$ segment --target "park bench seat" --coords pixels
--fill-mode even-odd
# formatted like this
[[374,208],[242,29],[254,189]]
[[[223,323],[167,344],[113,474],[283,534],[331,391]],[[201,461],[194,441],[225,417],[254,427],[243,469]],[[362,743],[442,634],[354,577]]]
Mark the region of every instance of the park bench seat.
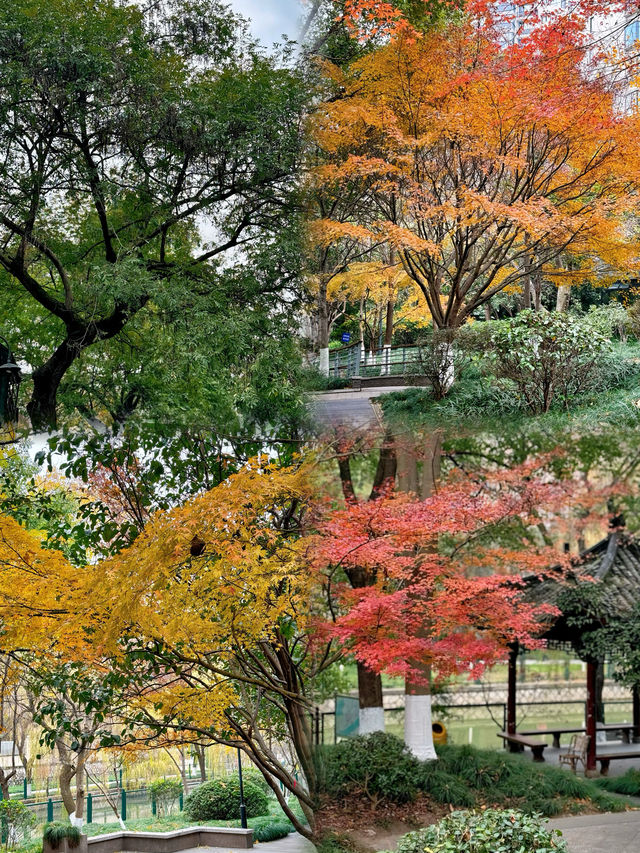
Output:
[[524,751],[525,746],[532,750],[533,760],[537,762],[545,762],[543,752],[547,745],[545,741],[536,740],[521,734],[513,734],[503,731],[496,734],[509,744],[510,751]]
[[601,775],[605,776],[608,775],[610,762],[613,760],[620,760],[634,758],[640,758],[640,751],[633,751],[631,752],[618,752],[607,754],[600,754],[596,755],[596,761],[600,763],[601,771]]
[[[552,744],[554,748],[561,748],[560,737],[564,734],[577,735],[586,733],[585,727],[550,727],[550,728],[531,730],[522,730],[517,733],[526,736],[537,736],[552,735],[553,739]],[[623,743],[630,743],[630,739],[634,729],[633,724],[627,723],[610,723],[608,724],[598,724],[597,731],[612,732],[620,732]]]

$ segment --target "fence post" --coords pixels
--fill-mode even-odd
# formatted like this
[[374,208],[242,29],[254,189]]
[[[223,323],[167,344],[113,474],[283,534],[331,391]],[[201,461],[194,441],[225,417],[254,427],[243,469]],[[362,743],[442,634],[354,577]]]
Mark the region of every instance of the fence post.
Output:
[[126,810],[127,806],[127,792],[123,787],[121,790],[121,819],[125,822],[127,818],[127,814]]
[[92,823],[93,815],[93,798],[91,793],[87,793],[87,823]]
[[179,797],[179,810],[183,812],[184,806],[184,795],[182,791],[181,790]]
[[[7,845],[8,835],[8,831],[7,820],[0,817],[0,841],[3,845]],[[3,793],[0,789],[0,803],[3,799]]]
[[23,799],[27,800],[28,796],[28,785],[26,775],[23,781]]
[[152,815],[156,817],[157,811],[157,806],[156,799],[154,795],[152,795],[152,799],[151,803],[152,807]]
[[53,802],[52,798],[49,798],[47,802],[47,820],[48,822],[52,822],[54,818],[53,815]]

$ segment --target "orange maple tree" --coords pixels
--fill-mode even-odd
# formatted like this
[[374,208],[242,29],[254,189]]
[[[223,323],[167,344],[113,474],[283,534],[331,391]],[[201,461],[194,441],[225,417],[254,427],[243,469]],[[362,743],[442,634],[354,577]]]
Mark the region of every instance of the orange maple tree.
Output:
[[596,4],[585,4],[560,28],[542,18],[521,41],[507,46],[502,23],[493,15],[500,4],[475,5],[463,19],[422,33],[411,32],[391,4],[353,3],[353,15],[377,14],[402,21],[383,44],[345,68],[324,64],[333,93],[317,111],[314,128],[317,143],[327,154],[326,163],[316,169],[316,178],[337,192],[356,183],[366,188],[368,220],[341,222],[328,218],[313,225],[330,242],[358,230],[363,245],[388,244],[419,289],[438,329],[455,329],[496,294],[544,270],[546,276],[561,275],[569,257],[598,257],[615,276],[629,272],[637,261],[637,244],[628,236],[627,216],[635,211],[640,175],[636,144],[638,117],[618,110],[612,77],[588,72],[589,45],[580,39],[582,14]]

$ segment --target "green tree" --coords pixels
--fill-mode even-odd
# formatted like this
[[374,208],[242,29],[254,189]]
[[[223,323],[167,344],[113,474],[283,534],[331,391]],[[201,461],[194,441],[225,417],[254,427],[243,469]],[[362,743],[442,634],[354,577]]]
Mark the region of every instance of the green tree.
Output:
[[233,281],[235,304],[249,301],[257,287],[280,291],[289,284],[274,260],[264,281],[265,242],[281,230],[283,210],[288,210],[296,164],[304,93],[293,72],[248,44],[241,21],[215,0],[165,1],[159,10],[144,12],[139,5],[103,0],[89,7],[78,0],[21,0],[17,4],[2,0],[0,7],[0,143],[5,153],[0,168],[0,265],[6,273],[1,283],[8,301],[21,300],[14,324],[31,317],[39,330],[30,349],[33,389],[27,408],[35,430],[55,425],[58,388],[69,368],[89,348],[121,336],[138,317],[138,335],[156,312],[188,321],[191,310],[198,315],[217,306],[218,321],[230,289],[221,291],[222,258],[263,239],[262,264],[250,282]]

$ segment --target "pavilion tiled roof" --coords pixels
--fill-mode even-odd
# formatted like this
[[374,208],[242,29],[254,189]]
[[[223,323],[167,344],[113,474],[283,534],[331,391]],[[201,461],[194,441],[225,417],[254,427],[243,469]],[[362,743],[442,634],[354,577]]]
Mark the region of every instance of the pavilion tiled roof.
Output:
[[[603,609],[608,613],[623,613],[631,611],[640,599],[640,543],[625,530],[620,528],[611,530],[608,536],[590,548],[581,552],[579,559],[575,560],[570,571],[557,581],[551,577],[531,579],[526,594],[527,600],[537,604],[546,603],[557,606],[568,582],[591,579],[603,585]],[[559,641],[571,641],[577,630],[567,625],[561,615],[545,635],[547,639]]]

